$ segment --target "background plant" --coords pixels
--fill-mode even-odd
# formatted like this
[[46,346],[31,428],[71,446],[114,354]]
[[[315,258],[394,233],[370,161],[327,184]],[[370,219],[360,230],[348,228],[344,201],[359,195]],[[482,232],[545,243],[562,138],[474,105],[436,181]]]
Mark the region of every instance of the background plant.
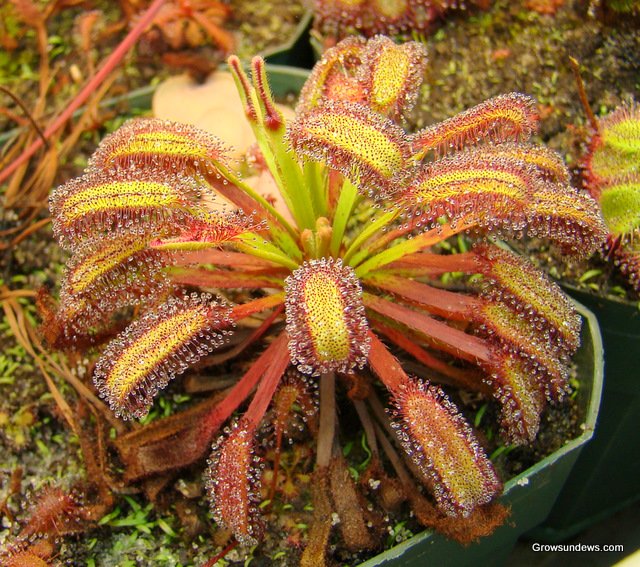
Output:
[[585,184],[587,189],[599,202],[609,234],[606,254],[614,259],[621,272],[625,275],[636,292],[640,292],[640,249],[637,244],[640,227],[640,108],[634,103],[627,105],[622,105],[606,116],[594,121],[595,130],[591,138],[585,164]]
[[[461,2],[422,0],[410,2],[405,0],[386,1],[382,0],[314,0],[313,6],[314,14],[314,32],[327,39],[327,48],[339,40],[353,34],[371,37],[377,34],[382,34],[394,37],[414,38],[431,31],[436,21],[441,18],[447,11],[464,8]],[[491,3],[487,0],[478,0],[471,3],[486,9]]]
[[[73,252],[61,285],[59,310],[45,294],[41,298],[48,342],[66,350],[101,344],[127,326],[105,346],[93,372],[94,384],[118,416],[143,419],[160,389],[188,367],[241,354],[259,340],[268,345],[230,390],[189,410],[120,437],[116,442],[129,482],[180,467],[199,459],[217,434],[208,471],[208,490],[216,520],[244,544],[260,538],[260,462],[267,460],[261,439],[271,440],[277,450],[271,458],[275,472],[289,421],[301,422],[316,440],[313,491],[314,517],[302,563],[322,564],[335,512],[341,517],[341,536],[352,550],[376,546],[375,527],[359,503],[359,490],[383,501],[376,487],[395,485],[399,500],[408,500],[420,521],[464,541],[488,533],[506,514],[494,502],[502,483],[473,432],[438,382],[474,391],[498,403],[504,436],[510,443],[532,443],[545,405],[566,395],[569,360],[579,343],[579,319],[559,289],[525,260],[485,238],[461,254],[441,254],[438,246],[454,235],[547,236],[567,253],[587,255],[599,245],[605,232],[593,199],[570,188],[565,164],[554,152],[527,142],[537,126],[535,102],[517,93],[496,97],[442,123],[408,135],[399,123],[414,101],[427,60],[421,45],[412,42],[399,47],[384,37],[369,40],[349,39],[326,53],[302,91],[295,120],[287,125],[270,96],[263,60],[253,59],[251,80],[233,57],[229,61],[259,146],[255,163],[269,170],[288,210],[276,209],[234,173],[218,140],[189,126],[154,120],[131,121],[101,143],[83,176],[56,189],[50,201],[55,233],[61,245]],[[369,489],[352,485],[339,445],[335,379],[346,386],[346,398],[360,418],[371,457],[366,466]],[[424,379],[411,378],[386,346],[391,345],[430,368]],[[256,389],[242,417],[229,418]],[[390,393],[391,419],[383,412],[385,390]],[[242,339],[226,347],[234,331]],[[423,484],[430,496],[415,488]]]

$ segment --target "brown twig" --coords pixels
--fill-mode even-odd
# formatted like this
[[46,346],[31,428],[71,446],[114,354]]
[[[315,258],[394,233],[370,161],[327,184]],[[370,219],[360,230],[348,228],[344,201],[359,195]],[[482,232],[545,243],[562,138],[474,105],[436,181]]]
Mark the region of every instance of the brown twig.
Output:
[[576,81],[579,97],[587,117],[592,128],[595,132],[599,132],[599,126],[596,118],[588,101],[584,84],[580,71],[579,62],[575,58],[570,56],[569,59],[570,65]]
[[[120,62],[132,47],[146,28],[153,20],[165,0],[155,0],[125,38],[104,62],[94,76],[90,78],[83,88],[74,98],[61,114],[45,129],[43,136],[47,139],[60,128],[89,97]],[[0,183],[6,180],[12,173],[33,156],[43,143],[41,138],[37,138],[27,149],[22,152],[19,157],[0,173]]]
[[41,139],[47,150],[51,149],[48,141],[40,127],[37,123],[29,110],[20,99],[17,95],[16,95],[10,90],[4,86],[0,85],[0,91],[4,92],[8,96],[19,106],[30,123]]

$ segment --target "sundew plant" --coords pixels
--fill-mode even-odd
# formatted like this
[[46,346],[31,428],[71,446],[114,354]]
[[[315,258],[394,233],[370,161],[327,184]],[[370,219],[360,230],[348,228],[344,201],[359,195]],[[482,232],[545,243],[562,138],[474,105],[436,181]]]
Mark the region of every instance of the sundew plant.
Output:
[[[117,415],[127,420],[144,418],[160,390],[190,367],[206,367],[218,352],[249,358],[247,370],[230,388],[184,420],[181,431],[157,445],[159,460],[192,462],[214,442],[205,482],[215,520],[245,546],[259,541],[263,528],[260,482],[268,446],[279,448],[290,424],[306,421],[306,432],[314,441],[313,523],[303,558],[310,564],[322,557],[337,513],[342,537],[352,549],[376,546],[361,485],[354,485],[344,464],[339,417],[351,403],[360,419],[371,456],[367,497],[375,501],[380,479],[391,479],[423,523],[445,528],[448,522],[486,518],[503,485],[473,429],[441,386],[461,388],[496,402],[506,443],[528,444],[535,440],[544,406],[562,399],[568,389],[568,365],[579,344],[580,318],[560,289],[526,260],[501,246],[496,239],[532,235],[548,238],[567,254],[588,255],[599,246],[606,233],[595,200],[569,186],[567,169],[558,154],[528,141],[537,125],[536,103],[517,92],[497,97],[414,134],[403,129],[403,116],[415,101],[428,60],[423,46],[414,42],[399,45],[380,35],[371,40],[348,38],[324,54],[302,90],[294,118],[287,123],[273,102],[263,59],[255,57],[248,77],[235,56],[228,60],[256,140],[255,165],[271,175],[283,205],[258,193],[234,172],[220,140],[191,126],[151,119],[133,119],[102,141],[83,175],[54,190],[50,202],[55,237],[72,255],[61,282],[60,307],[45,323],[51,344],[66,348],[88,345],[101,349],[93,374],[94,387]],[[442,243],[462,233],[476,243],[461,253],[445,253]],[[141,450],[125,459],[129,479],[151,474],[141,463]],[[427,369],[422,376],[410,375],[402,366],[412,359]]]
[[605,250],[626,277],[636,293],[640,292],[640,246],[638,242],[640,231],[640,107],[635,103],[620,106],[610,113],[595,122],[595,131],[590,140],[589,149],[585,161],[585,186],[590,193],[599,203],[609,234],[607,246]]

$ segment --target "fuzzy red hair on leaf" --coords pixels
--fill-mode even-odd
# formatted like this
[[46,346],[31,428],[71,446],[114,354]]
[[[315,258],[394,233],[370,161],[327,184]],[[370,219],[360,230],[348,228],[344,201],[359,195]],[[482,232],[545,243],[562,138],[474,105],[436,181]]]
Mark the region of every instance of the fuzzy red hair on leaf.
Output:
[[440,509],[449,515],[467,516],[477,507],[491,502],[502,491],[502,485],[492,464],[477,442],[470,427],[454,405],[439,387],[424,382],[410,381],[394,393],[396,428],[406,451],[411,455],[430,484]]
[[439,154],[459,149],[468,144],[475,144],[484,140],[497,143],[509,140],[525,141],[537,130],[538,115],[534,99],[519,93],[510,93],[487,100],[444,121],[420,131],[412,136],[411,141],[414,153],[425,153],[432,150]]
[[292,362],[305,374],[319,375],[330,371],[349,372],[365,364],[369,346],[368,327],[362,302],[362,290],[352,268],[341,264],[341,260],[323,259],[306,262],[285,281],[287,331],[290,337],[289,348]]
[[570,180],[569,172],[565,162],[558,153],[543,146],[522,143],[508,142],[499,144],[482,146],[482,150],[484,155],[519,161],[535,168],[537,176],[544,180],[564,185],[569,184]]
[[54,235],[62,247],[74,249],[83,241],[99,238],[109,231],[133,231],[139,234],[150,234],[174,224],[199,209],[203,188],[192,178],[174,176],[161,169],[148,168],[129,170],[118,169],[108,174],[90,172],[55,189],[50,198],[50,210],[52,217]]
[[150,240],[149,247],[156,250],[169,250],[194,251],[218,247],[222,244],[230,241],[247,232],[262,228],[264,224],[255,222],[251,217],[241,212],[228,212],[209,212],[194,216],[186,216],[180,226],[180,234]]
[[207,489],[216,523],[231,530],[240,545],[254,545],[261,538],[261,526],[258,513],[256,488],[259,481],[258,466],[259,461],[255,454],[255,429],[242,419],[226,429],[225,433],[214,446],[213,455],[209,462]]
[[472,430],[462,415],[439,387],[408,377],[397,360],[377,337],[372,334],[372,345],[369,359],[372,370],[392,393],[396,409],[393,414],[399,439],[422,473],[423,479],[432,491],[440,509],[450,516],[467,516],[476,508],[491,501],[499,495],[502,489],[502,484],[492,464],[476,440]]
[[105,398],[116,415],[122,415],[125,419],[131,417],[140,418],[146,415],[156,393],[167,385],[171,379],[185,371],[187,367],[194,364],[204,355],[224,344],[232,324],[227,307],[215,301],[207,294],[193,295],[174,298],[170,298],[168,302],[137,320],[107,346],[95,368],[94,381],[101,397]]
[[213,174],[217,172],[217,164],[228,165],[229,159],[221,141],[214,136],[193,126],[166,120],[137,118],[126,122],[117,130],[104,138],[89,161],[89,169],[106,172],[118,168],[128,169],[137,168],[161,168],[176,173],[201,172],[205,174]]
[[409,155],[409,150],[404,131],[400,126],[364,105],[327,100],[324,104],[307,113],[300,115],[290,124],[288,136],[294,150],[301,156],[325,163],[331,168],[339,171],[364,193],[374,195],[390,193],[406,171]]
[[255,450],[256,436],[262,419],[289,364],[289,359],[283,333],[271,344],[272,355],[259,383],[255,394],[244,416],[229,428],[225,432],[214,446],[206,475],[207,481],[206,485],[215,519],[222,526],[230,528],[238,542],[244,545],[254,544],[261,536],[261,524],[256,505],[257,499],[257,487],[260,481],[259,459]]

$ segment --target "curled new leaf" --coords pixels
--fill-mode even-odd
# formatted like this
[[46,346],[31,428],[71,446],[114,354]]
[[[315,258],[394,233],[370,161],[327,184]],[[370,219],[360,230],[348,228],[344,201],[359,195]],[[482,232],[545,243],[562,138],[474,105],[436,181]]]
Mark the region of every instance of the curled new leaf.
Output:
[[155,394],[167,385],[169,381],[195,363],[204,355],[223,345],[232,325],[228,308],[213,300],[208,294],[194,295],[173,298],[154,311],[150,311],[131,325],[107,346],[96,366],[94,380],[101,397],[105,398],[118,416],[142,418],[146,414]]
[[363,192],[374,195],[380,193],[389,193],[398,181],[398,174],[407,173],[406,169],[409,151],[404,132],[400,126],[363,105],[343,102],[328,101],[321,106],[296,118],[291,125],[288,133],[290,141],[295,151],[299,154],[324,163],[339,171]]
[[289,349],[292,361],[302,373],[317,375],[331,371],[348,372],[365,364],[369,347],[368,326],[364,311],[361,288],[352,268],[343,266],[341,262],[325,258],[308,262],[293,272],[285,282],[287,331],[290,338]]
[[479,506],[489,502],[502,490],[502,485],[492,464],[476,441],[470,428],[462,416],[440,388],[426,383],[410,381],[400,386],[394,393],[398,433],[406,451],[412,456],[430,484],[439,507],[449,515],[467,515]]
[[335,46],[325,51],[320,60],[314,67],[309,77],[301,91],[296,112],[298,114],[304,114],[315,108],[324,100],[350,100],[354,102],[364,102],[365,95],[359,82],[356,77],[356,71],[362,63],[361,59],[367,43],[364,39],[356,36],[350,36]]

